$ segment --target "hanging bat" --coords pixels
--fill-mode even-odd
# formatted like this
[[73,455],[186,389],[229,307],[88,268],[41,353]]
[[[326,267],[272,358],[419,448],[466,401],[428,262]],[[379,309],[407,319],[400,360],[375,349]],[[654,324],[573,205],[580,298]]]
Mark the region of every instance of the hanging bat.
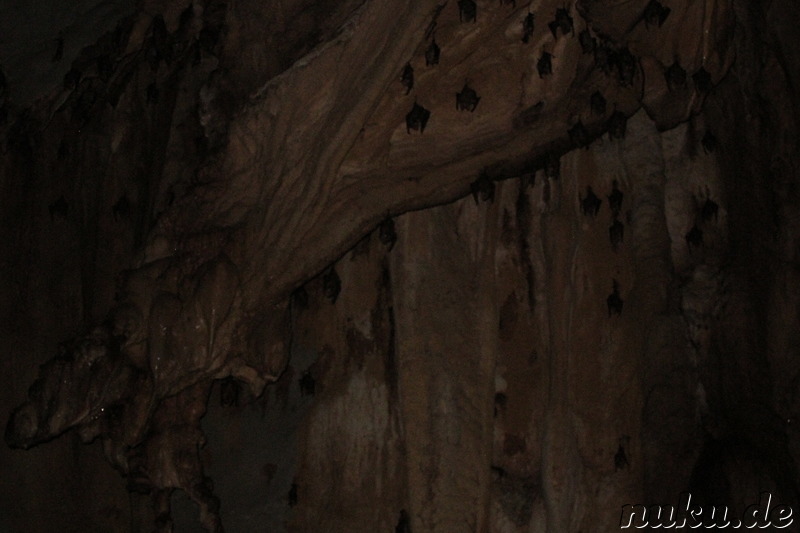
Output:
[[56,46],[56,50],[51,60],[52,63],[58,62],[62,59],[63,55],[64,47],[64,41],[63,32],[59,32]]
[[65,74],[63,82],[65,89],[72,90],[76,89],[81,79],[82,74],[79,70],[73,67]]
[[529,11],[522,23],[522,42],[527,44],[532,36],[534,32],[534,14]]
[[707,222],[712,220],[717,221],[719,207],[717,203],[711,199],[707,198],[704,203],[701,210],[701,216],[703,220]]
[[696,90],[702,95],[708,94],[712,87],[712,82],[710,73],[702,66],[692,75],[692,79],[694,83]]
[[716,150],[717,146],[717,141],[716,137],[712,134],[710,130],[706,130],[705,134],[701,140],[701,144],[706,154],[712,153]]
[[560,176],[560,158],[556,156],[553,152],[547,152],[545,159],[544,172],[545,170],[545,176],[552,179],[558,179]]
[[613,179],[612,186],[612,191],[608,198],[610,208],[612,213],[612,217],[616,219],[620,212],[624,195],[618,187],[618,181]]
[[426,66],[436,65],[439,63],[440,53],[440,48],[436,42],[434,37],[425,52]]
[[548,24],[554,38],[558,38],[558,30],[560,29],[562,34],[566,35],[573,32],[573,20],[569,13],[568,9],[564,8],[557,8],[556,11],[554,20]]
[[467,110],[473,113],[479,102],[480,98],[474,89],[472,89],[466,82],[460,93],[456,93],[456,110]]
[[380,242],[388,247],[389,251],[391,251],[397,240],[397,235],[395,229],[395,223],[391,217],[387,217],[379,226],[379,238]]
[[600,115],[605,115],[607,107],[607,103],[605,98],[600,91],[595,91],[590,98],[590,106],[592,113]]
[[629,462],[626,454],[624,444],[629,444],[630,437],[626,436],[620,437],[619,442],[618,450],[616,453],[614,458],[615,468],[615,472],[623,469],[629,466]]
[[304,371],[301,377],[298,381],[300,389],[301,395],[306,396],[313,396],[315,393],[315,380],[312,375],[310,369]]
[[614,63],[613,57],[614,53],[606,44],[600,43],[595,46],[594,51],[594,66],[606,75],[610,74],[612,70],[612,66]]
[[423,132],[430,117],[431,112],[415,102],[410,112],[406,116],[407,133],[409,133],[413,130]]
[[410,522],[409,516],[405,509],[401,509],[397,524],[395,528],[395,533],[411,533]]
[[411,63],[406,63],[406,64],[402,71],[401,76],[401,81],[402,85],[406,88],[406,95],[408,95],[412,89],[414,84],[414,70],[410,64]]
[[544,76],[552,74],[552,60],[553,56],[547,52],[543,52],[537,63],[537,70],[540,77],[541,78],[545,77]]
[[309,305],[309,298],[308,293],[305,288],[305,286],[300,286],[292,292],[291,296],[291,300],[292,304],[297,306],[300,309],[308,309]]
[[617,280],[613,278],[612,282],[613,286],[613,290],[611,294],[607,297],[607,305],[609,317],[613,314],[620,315],[623,307],[623,301],[620,296],[619,291],[619,286]]
[[612,248],[615,252],[618,250],[618,246],[623,243],[624,239],[624,227],[623,223],[619,221],[619,219],[615,218],[612,224],[609,228],[609,236]]
[[583,54],[590,54],[594,52],[596,48],[597,44],[596,39],[592,36],[590,31],[588,27],[580,32],[578,36],[579,41]]
[[681,67],[677,58],[665,71],[665,77],[669,91],[674,92],[686,86],[687,76],[686,70]]
[[611,55],[612,66],[616,66],[619,84],[623,86],[628,86],[632,85],[637,69],[637,60],[627,47],[622,47]]
[[608,120],[607,125],[610,139],[624,139],[626,133],[627,123],[627,118],[623,112],[615,111]]
[[126,193],[123,193],[118,199],[112,207],[112,214],[115,221],[119,221],[121,219],[126,219],[130,216],[131,205]]
[[222,380],[220,384],[219,394],[220,402],[220,406],[225,408],[238,407],[239,403],[239,386],[234,377],[229,377]]
[[642,18],[644,20],[646,28],[648,29],[652,26],[661,27],[671,12],[671,9],[662,5],[658,0],[651,0],[647,5],[643,13]]
[[329,270],[323,276],[323,295],[330,300],[333,305],[335,303],[341,290],[341,281],[335,269],[332,265]]
[[459,0],[458,3],[459,13],[459,17],[461,22],[476,22],[477,8],[477,3],[473,0]]
[[573,144],[580,148],[588,148],[590,141],[590,137],[588,132],[580,119],[568,130],[569,138]]
[[596,196],[591,186],[587,186],[587,194],[581,201],[581,210],[584,215],[594,217],[598,214],[602,200]]
[[479,200],[486,201],[493,202],[495,190],[495,186],[494,182],[485,170],[483,170],[477,180],[476,179],[470,186],[471,193],[477,206],[479,204]]
[[703,243],[703,233],[701,229],[695,223],[690,230],[685,236],[685,240],[690,251],[694,248],[702,247]]

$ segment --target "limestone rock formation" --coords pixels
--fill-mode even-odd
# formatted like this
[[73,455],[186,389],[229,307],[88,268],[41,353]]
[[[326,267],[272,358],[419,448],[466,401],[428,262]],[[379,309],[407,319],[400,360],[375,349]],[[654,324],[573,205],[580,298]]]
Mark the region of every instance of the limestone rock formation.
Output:
[[[58,472],[83,470],[88,481],[65,498],[37,494],[0,522],[11,531],[170,531],[192,526],[214,531],[302,531],[551,532],[616,530],[623,504],[676,504],[685,490],[705,505],[723,503],[739,514],[765,490],[785,505],[800,505],[798,411],[798,139],[797,51],[790,2],[578,0],[572,3],[407,0],[314,2],[148,0],[78,51],[63,32],[56,44],[64,75],[36,100],[24,100],[21,87],[38,87],[20,70],[5,72],[0,89],[2,164],[4,359],[9,446],[34,450],[0,452],[4,508],[23,490],[49,491],[38,454],[76,436],[95,445],[53,452]],[[125,478],[130,500],[97,465],[102,456]],[[58,499],[66,509],[31,518]]]

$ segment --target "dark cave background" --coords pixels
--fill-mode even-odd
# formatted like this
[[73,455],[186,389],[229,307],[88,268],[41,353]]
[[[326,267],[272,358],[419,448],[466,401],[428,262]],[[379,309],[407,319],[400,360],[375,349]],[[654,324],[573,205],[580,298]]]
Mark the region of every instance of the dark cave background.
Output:
[[[535,45],[521,57],[520,24],[529,7],[505,2],[478,2],[478,21],[461,24],[455,3],[412,8],[412,2],[279,2],[85,2],[66,6],[42,2],[0,4],[2,103],[0,337],[3,349],[0,401],[9,417],[60,345],[117,316],[137,273],[167,256],[171,266],[152,283],[201,284],[198,265],[223,252],[239,270],[236,301],[230,344],[212,371],[192,373],[179,356],[167,371],[177,382],[153,402],[140,443],[189,434],[202,415],[200,460],[221,502],[220,517],[227,531],[392,531],[406,512],[412,531],[609,531],[618,528],[620,507],[628,503],[677,503],[681,492],[741,511],[768,490],[778,502],[798,508],[800,441],[800,204],[798,144],[800,45],[795,7],[791,1],[706,1],[700,22],[717,40],[703,41],[696,29],[698,2],[664,1],[673,11],[661,29],[632,23],[648,2],[579,2],[569,7],[578,33],[588,20],[617,43],[628,42],[642,63],[634,88],[603,88],[608,101],[629,116],[625,140],[609,140],[604,122],[579,109],[596,87],[574,35],[551,36],[546,24],[560,3],[536,5]],[[111,430],[101,429],[90,445],[74,430],[25,451],[0,446],[0,532],[149,531],[155,518],[149,495],[127,491],[133,472],[109,467],[103,445]],[[331,100],[308,100],[286,72],[320,69],[320,81],[350,76],[358,61],[325,62],[325,45],[353,39],[382,51],[384,26],[404,36],[378,60],[364,52],[363,80],[376,79],[357,96],[350,83],[330,81]],[[668,90],[662,73],[679,54],[683,66],[713,64],[711,93],[699,99],[695,79],[678,91]],[[535,94],[507,104],[491,96],[514,92],[542,49],[555,51],[552,82],[527,73],[521,83],[543,93],[544,114],[537,116]],[[180,489],[171,495],[175,531],[201,531],[196,506]],[[615,252],[608,243],[612,181],[623,190],[624,243]],[[292,181],[291,156],[305,151],[311,159],[342,150],[338,166],[303,167],[308,179]],[[401,120],[416,97],[433,110],[426,132],[408,134]],[[431,37],[418,20],[440,17],[433,37],[444,48],[439,72],[419,59]],[[483,97],[473,113],[446,110],[466,78]],[[484,171],[496,178],[493,202],[474,202],[468,187]],[[565,131],[577,115],[587,122],[593,142],[588,149],[575,148]],[[196,382],[208,411],[168,403]],[[406,97],[398,76],[410,55],[416,71],[416,90]],[[589,185],[603,201],[596,217],[579,211]],[[151,21],[160,14],[167,25],[169,52],[162,51]],[[616,280],[625,306],[613,317],[605,302]],[[398,242],[387,247],[377,227],[392,215]],[[323,278],[334,265],[342,290],[332,303]],[[301,117],[329,105],[332,113],[287,126],[274,116]],[[543,161],[554,152],[560,157],[560,177],[547,176]],[[348,141],[337,145],[356,111],[364,115]],[[685,236],[694,225],[702,229],[703,245],[691,247]],[[701,216],[706,198],[719,205],[714,218]],[[238,394],[236,405],[222,405],[222,389]],[[65,78],[73,68],[82,72],[76,84]],[[298,124],[323,133],[313,139]]]

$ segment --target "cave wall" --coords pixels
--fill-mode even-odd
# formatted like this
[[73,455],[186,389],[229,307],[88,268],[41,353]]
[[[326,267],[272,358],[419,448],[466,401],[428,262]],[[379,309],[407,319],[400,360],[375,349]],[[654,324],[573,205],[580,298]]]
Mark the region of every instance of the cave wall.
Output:
[[[408,178],[385,189],[418,189],[424,209],[393,211],[398,242],[389,248],[372,229],[387,212],[361,203],[308,212],[317,225],[296,237],[305,244],[327,230],[340,236],[325,252],[296,250],[289,230],[275,242],[303,276],[279,278],[288,288],[257,316],[267,373],[276,379],[258,396],[240,380],[238,406],[219,406],[220,382],[216,380],[202,425],[208,441],[199,455],[222,503],[219,515],[229,531],[390,531],[405,511],[414,531],[591,531],[616,529],[622,504],[674,502],[686,488],[705,501],[723,501],[742,509],[766,489],[784,503],[798,506],[798,313],[797,96],[793,77],[798,63],[784,11],[790,3],[735,3],[735,64],[688,121],[656,97],[630,118],[622,141],[602,135],[587,149],[571,149],[560,160],[560,178],[530,167],[495,182],[494,202],[473,202],[451,169],[438,185]],[[82,91],[63,91],[27,113],[16,103],[3,130],[3,380],[2,404],[11,411],[59,343],[102,321],[120,296],[120,273],[163,251],[163,241],[151,238],[171,222],[170,213],[213,202],[188,196],[207,177],[196,166],[215,155],[229,127],[215,117],[229,115],[240,100],[331,36],[355,6],[343,2],[330,13],[298,3],[275,19],[242,2],[227,10],[225,48],[177,59],[155,70],[139,56],[119,60],[120,74],[104,82],[97,66]],[[102,438],[86,446],[74,431],[28,451],[3,449],[0,529],[11,531],[148,531],[154,515],[146,496],[127,493],[118,473],[104,463]],[[210,213],[208,226],[182,222],[183,240],[217,251],[216,224],[230,220],[236,207],[222,202]],[[180,5],[142,6],[123,31],[145,36],[153,12],[162,11],[170,32],[179,32]],[[625,196],[619,217],[625,228],[624,241],[615,252],[608,239],[612,217],[607,196],[615,179]],[[176,531],[198,529],[196,507],[178,491],[172,497]],[[373,146],[369,130],[349,155],[348,171],[357,177]],[[326,296],[321,267],[332,259],[342,287],[334,304]],[[272,47],[253,40],[259,17],[276,21]],[[587,185],[603,200],[595,218],[580,212]],[[331,224],[350,210],[374,210],[368,222]],[[623,312],[612,317],[605,303],[617,280]],[[91,98],[121,84],[117,105]],[[691,247],[685,237],[695,223],[702,232],[703,246]],[[701,211],[707,197],[720,205],[716,216],[704,220]],[[390,160],[411,151],[405,140],[394,145]],[[713,152],[700,141],[708,130],[718,138]],[[234,139],[255,122],[232,124]],[[468,126],[485,142],[481,120]],[[474,175],[492,154],[469,167]],[[156,101],[147,90],[155,82],[160,89]],[[252,149],[237,140],[228,150]]]

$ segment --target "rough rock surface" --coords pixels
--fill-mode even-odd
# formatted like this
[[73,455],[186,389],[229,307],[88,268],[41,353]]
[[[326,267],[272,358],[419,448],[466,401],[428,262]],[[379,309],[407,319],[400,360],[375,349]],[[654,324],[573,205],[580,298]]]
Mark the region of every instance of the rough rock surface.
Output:
[[[474,23],[464,2],[388,1],[185,2],[147,1],[77,54],[59,82],[29,107],[13,83],[26,78],[16,70],[0,88],[2,155],[4,406],[18,405],[29,382],[28,399],[10,414],[6,442],[26,449],[72,431],[48,446],[0,454],[3,470],[1,527],[14,531],[131,531],[196,527],[234,531],[608,531],[618,528],[622,504],[678,503],[680,491],[741,511],[767,489],[782,503],[798,506],[798,339],[798,97],[795,89],[800,65],[788,2],[672,1],[662,25],[643,21],[648,2],[580,1],[561,3],[478,2]],[[100,451],[126,480],[131,497],[100,466]],[[59,476],[79,471],[83,480],[61,493]],[[601,203],[596,212],[583,206],[590,186]],[[441,52],[434,65],[425,56],[434,40]],[[595,93],[603,94],[605,109],[592,108]],[[527,13],[534,13],[533,33],[525,35]],[[480,99],[463,105],[467,87]],[[200,506],[187,506],[176,487]]]

